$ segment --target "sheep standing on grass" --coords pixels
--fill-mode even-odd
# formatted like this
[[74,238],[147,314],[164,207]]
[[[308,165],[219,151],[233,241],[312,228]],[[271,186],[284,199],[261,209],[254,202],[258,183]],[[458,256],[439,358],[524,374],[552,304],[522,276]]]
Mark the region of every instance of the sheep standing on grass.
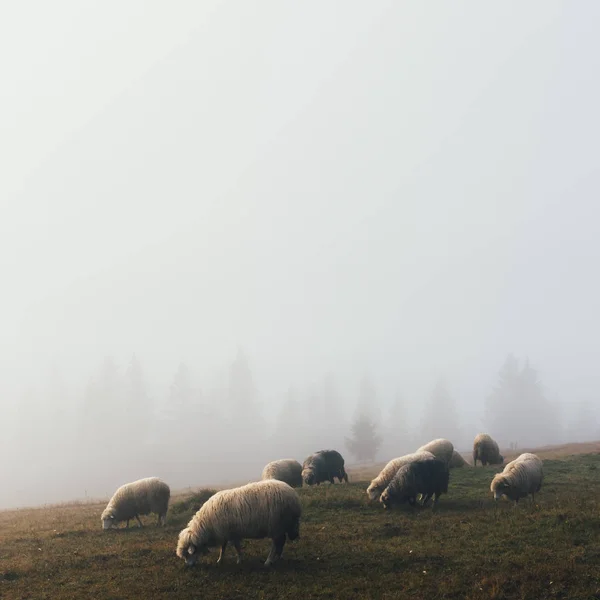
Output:
[[264,467],[261,478],[262,480],[273,479],[285,482],[292,487],[302,487],[303,482],[302,477],[302,465],[297,461],[293,459],[281,459],[269,463]]
[[390,460],[376,478],[372,480],[367,490],[367,494],[372,501],[378,499],[382,493],[394,477],[400,467],[416,460],[429,458],[433,460],[434,456],[431,452],[424,451],[406,455]]
[[381,495],[380,501],[386,509],[396,504],[400,504],[408,501],[410,505],[415,505],[420,494],[423,496],[423,507],[433,495],[433,507],[435,507],[441,494],[447,492],[449,480],[449,471],[447,462],[439,458],[425,459],[413,461],[400,467],[390,483]]
[[448,439],[438,438],[420,447],[416,452],[428,451],[438,458],[445,461],[447,465],[449,465],[454,451],[453,445]]
[[139,516],[154,513],[158,514],[158,524],[165,525],[170,495],[170,489],[168,485],[156,477],[151,477],[129,483],[118,488],[108,504],[101,517],[103,529],[107,530],[125,520],[128,528],[130,519],[136,518],[141,528],[143,526]]
[[497,442],[487,434],[480,433],[475,438],[473,446],[473,463],[476,467],[478,459],[484,467],[488,464],[493,465],[501,465],[505,459],[500,454]]
[[344,468],[344,460],[340,453],[334,450],[322,450],[310,456],[304,461],[302,469],[302,479],[308,485],[318,485],[322,482],[327,481],[334,485],[334,478],[337,477],[341,483],[343,481],[348,482],[348,477]]
[[228,541],[233,543],[238,555],[238,565],[241,561],[241,548],[240,544],[243,539],[262,539],[269,536],[274,542],[264,566],[269,566],[281,556],[287,536],[291,540],[299,538],[299,521],[301,514],[301,504],[297,493],[286,483],[271,479],[220,492],[209,498],[180,533],[176,552],[178,557],[185,558],[187,567],[196,563],[200,554],[207,554],[209,548],[220,546],[220,554],[216,564],[221,563]]
[[541,489],[543,478],[543,471],[542,462],[540,458],[534,454],[528,453],[524,453],[511,462],[507,464],[502,472],[495,475],[492,481],[490,488],[496,501],[503,496],[504,496],[518,504],[520,498],[525,497],[531,493],[533,503],[535,500],[535,493]]
[[452,456],[451,460],[449,464],[449,468],[462,468],[460,467],[469,466],[467,462],[461,454],[454,450]]

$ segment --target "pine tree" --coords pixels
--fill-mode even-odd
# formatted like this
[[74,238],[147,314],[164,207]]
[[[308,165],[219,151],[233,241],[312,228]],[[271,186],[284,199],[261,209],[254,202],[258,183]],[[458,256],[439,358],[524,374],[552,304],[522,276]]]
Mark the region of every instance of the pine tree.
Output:
[[433,439],[440,438],[447,438],[455,444],[460,440],[460,428],[459,428],[455,402],[448,390],[444,381],[441,378],[436,384],[431,395],[430,400],[425,409],[425,413],[422,423],[421,440],[423,444]]
[[352,437],[346,439],[346,446],[359,462],[368,461],[374,461],[378,450],[383,440],[381,436],[377,434],[377,427],[373,419],[364,413],[358,413],[351,427],[351,431]]
[[140,449],[140,455],[143,451],[141,446],[148,442],[148,436],[152,418],[152,412],[150,402],[147,393],[141,365],[137,357],[133,355],[125,373],[126,393],[126,397],[125,412],[129,426],[129,434],[137,444],[136,449]]
[[523,369],[519,369],[519,361],[511,354],[507,358],[499,374],[499,381],[487,399],[485,424],[487,429],[494,432],[500,444],[507,446],[512,444],[520,448],[539,445],[557,440],[561,434],[561,429],[555,406],[547,400],[537,373],[526,359]]
[[373,461],[382,443],[383,439],[377,432],[380,413],[375,386],[369,377],[364,376],[359,385],[359,391],[356,412],[351,427],[352,436],[345,439],[346,446],[358,461]]
[[389,411],[384,427],[384,433],[386,454],[394,457],[409,453],[416,447],[416,440],[408,422],[406,416],[406,408],[404,398],[398,393]]

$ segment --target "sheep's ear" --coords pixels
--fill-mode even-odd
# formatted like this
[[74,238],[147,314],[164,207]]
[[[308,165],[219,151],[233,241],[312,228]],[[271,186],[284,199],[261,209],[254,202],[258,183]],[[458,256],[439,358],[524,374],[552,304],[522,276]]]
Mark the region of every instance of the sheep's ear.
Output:
[[188,554],[193,555],[195,553],[196,549],[194,545],[190,545],[188,548]]

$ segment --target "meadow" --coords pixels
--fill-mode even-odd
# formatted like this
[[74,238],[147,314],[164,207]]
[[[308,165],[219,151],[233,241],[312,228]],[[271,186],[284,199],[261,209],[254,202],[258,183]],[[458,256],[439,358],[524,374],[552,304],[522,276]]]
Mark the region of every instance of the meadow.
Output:
[[299,540],[286,546],[282,560],[269,570],[262,565],[270,548],[270,540],[244,542],[245,561],[239,566],[230,547],[221,566],[215,564],[219,552],[213,551],[190,570],[174,555],[178,535],[204,497],[174,498],[166,528],[156,528],[155,517],[141,517],[146,527],[101,531],[100,515],[105,504],[78,504],[0,512],[0,599],[77,599],[112,600],[141,598],[214,599],[280,598],[454,598],[585,599],[600,598],[600,454],[584,454],[544,460],[545,482],[533,505],[527,498],[516,507],[506,501],[495,504],[488,487],[497,467],[453,469],[448,494],[441,497],[438,509],[402,507],[387,512],[377,503],[369,503],[365,492],[372,470],[354,471],[350,484],[299,489],[304,509]]

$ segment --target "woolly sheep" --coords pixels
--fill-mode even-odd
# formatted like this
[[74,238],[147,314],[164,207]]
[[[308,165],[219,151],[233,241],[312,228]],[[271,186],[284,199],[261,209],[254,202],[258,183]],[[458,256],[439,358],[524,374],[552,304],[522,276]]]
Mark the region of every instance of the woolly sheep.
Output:
[[416,452],[429,451],[436,457],[445,461],[448,465],[452,458],[454,448],[452,443],[448,440],[442,438],[438,438],[420,447]]
[[299,520],[302,512],[298,494],[285,482],[271,479],[252,483],[236,488],[219,492],[206,501],[190,521],[187,527],[180,532],[176,552],[178,557],[185,558],[187,567],[196,563],[200,554],[207,554],[209,548],[220,546],[220,553],[216,564],[221,562],[228,542],[232,542],[237,552],[237,563],[241,563],[241,549],[240,542],[244,539],[262,539],[269,536],[272,540],[272,547],[264,566],[269,566],[280,557],[287,537],[291,540],[299,538]]
[[154,513],[158,514],[158,524],[165,526],[170,495],[170,489],[168,485],[156,477],[152,477],[138,480],[124,485],[117,489],[101,516],[103,529],[107,530],[125,520],[128,528],[130,519],[136,518],[141,528],[142,524],[139,516]]
[[460,468],[468,465],[467,461],[464,458],[461,454],[454,450],[449,464],[449,468]]
[[418,496],[422,494],[424,507],[433,494],[433,506],[435,507],[441,494],[448,491],[449,471],[447,462],[438,458],[426,458],[413,461],[400,467],[391,482],[381,494],[380,501],[386,509],[390,508],[395,504],[400,504],[407,501],[414,506]]
[[481,433],[475,437],[473,448],[473,463],[476,467],[478,459],[484,467],[488,464],[493,465],[500,465],[504,462],[504,458],[500,454],[497,442],[487,434]]
[[430,458],[435,458],[432,453],[425,451],[406,455],[390,460],[376,478],[372,480],[367,490],[367,494],[372,501],[378,499],[383,491],[389,484],[397,472],[400,467],[416,460]]
[[492,481],[490,488],[496,501],[503,496],[515,501],[515,505],[518,503],[520,498],[525,497],[530,493],[532,496],[532,502],[535,501],[535,493],[541,489],[543,478],[543,469],[541,459],[535,455],[530,453],[524,453],[511,462],[507,464],[502,472],[495,475]]
[[302,465],[297,461],[293,459],[281,459],[269,463],[264,467],[261,478],[262,480],[273,479],[285,482],[292,487],[302,487]]
[[308,485],[318,485],[322,482],[327,481],[334,485],[334,478],[337,477],[340,482],[344,481],[348,482],[348,477],[344,468],[344,460],[340,453],[334,450],[322,450],[310,456],[304,461],[302,469],[302,479]]

